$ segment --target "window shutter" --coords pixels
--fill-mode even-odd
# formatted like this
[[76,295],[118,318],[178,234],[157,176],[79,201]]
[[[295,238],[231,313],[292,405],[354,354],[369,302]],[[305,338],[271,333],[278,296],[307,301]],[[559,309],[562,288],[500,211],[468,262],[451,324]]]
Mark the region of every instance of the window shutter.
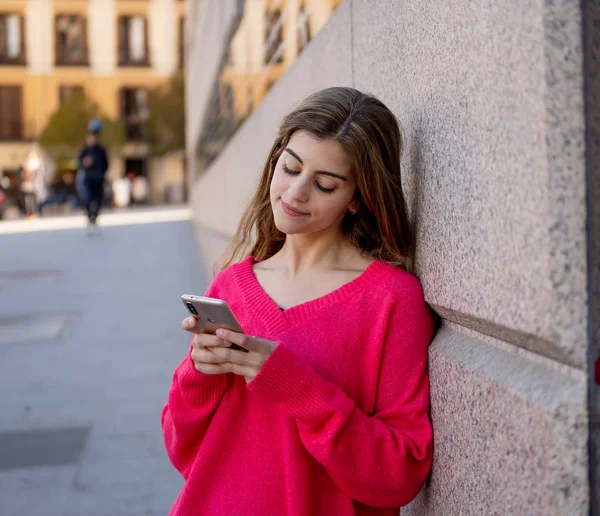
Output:
[[179,20],[179,67],[184,68],[185,52],[185,18],[181,17]]
[[6,26],[6,16],[1,14],[0,15],[0,61],[4,61],[7,57],[7,40],[8,38]]
[[127,18],[120,16],[118,26],[118,35],[119,40],[118,42],[119,62],[120,66],[128,62],[128,45],[127,22]]
[[81,31],[82,39],[81,43],[82,47],[82,55],[81,59],[85,64],[89,64],[88,49],[87,26],[87,19],[84,17],[80,17]]
[[12,138],[17,139],[21,139],[22,137],[21,98],[21,86],[16,86],[11,88],[10,95],[10,100],[12,108],[12,113],[13,127]]
[[145,17],[144,20],[144,62],[147,64],[151,63],[150,62],[149,50],[148,29],[148,21]]
[[9,87],[4,87],[0,86],[0,139],[8,139],[9,129],[9,106],[7,102],[8,98],[7,91]]
[[21,104],[21,86],[2,86],[0,89],[0,139],[21,139],[22,135]]
[[25,23],[25,19],[23,15],[21,15],[20,18],[20,24],[21,44],[20,54],[19,56],[20,60],[24,65],[26,62],[26,44]]
[[126,90],[125,88],[121,88],[118,93],[119,97],[119,115],[121,119],[125,121],[127,113],[126,110]]
[[58,64],[63,62],[63,55],[61,42],[62,40],[61,33],[59,29],[61,16],[57,15],[55,18],[55,28],[54,32],[55,40],[55,62]]

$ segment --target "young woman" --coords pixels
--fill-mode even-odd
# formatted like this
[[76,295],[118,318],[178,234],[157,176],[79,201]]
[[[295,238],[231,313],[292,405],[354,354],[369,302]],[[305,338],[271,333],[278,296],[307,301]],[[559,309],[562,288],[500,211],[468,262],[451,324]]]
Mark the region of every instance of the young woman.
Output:
[[[431,467],[432,431],[428,417],[429,401],[427,350],[434,328],[418,279],[404,269],[411,250],[411,231],[401,185],[400,162],[402,142],[396,118],[379,100],[353,89],[337,87],[317,92],[284,119],[264,168],[260,184],[229,247],[227,259],[205,294],[228,302],[245,333],[217,330],[217,335],[200,334],[194,318],[184,319],[182,328],[196,334],[189,354],[176,370],[162,418],[165,443],[171,461],[186,481],[170,513],[176,515],[394,515],[418,494]],[[233,342],[249,352],[228,349]]]

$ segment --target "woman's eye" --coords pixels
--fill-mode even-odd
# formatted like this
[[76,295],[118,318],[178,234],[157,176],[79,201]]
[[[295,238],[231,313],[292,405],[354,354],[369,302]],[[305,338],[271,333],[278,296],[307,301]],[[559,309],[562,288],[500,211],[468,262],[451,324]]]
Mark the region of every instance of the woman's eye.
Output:
[[316,181],[315,184],[317,188],[321,191],[325,193],[331,193],[336,189],[334,188],[326,188],[321,185]]
[[[321,191],[325,193],[331,193],[336,189],[334,188],[327,188],[323,186],[317,181],[315,181],[315,186]],[[285,163],[283,165],[282,163],[282,168],[285,173],[291,175],[297,175],[301,173],[298,171],[293,170],[289,169]]]
[[292,175],[297,175],[301,172],[298,171],[295,171],[290,169],[284,164],[283,163],[282,167],[285,173]]

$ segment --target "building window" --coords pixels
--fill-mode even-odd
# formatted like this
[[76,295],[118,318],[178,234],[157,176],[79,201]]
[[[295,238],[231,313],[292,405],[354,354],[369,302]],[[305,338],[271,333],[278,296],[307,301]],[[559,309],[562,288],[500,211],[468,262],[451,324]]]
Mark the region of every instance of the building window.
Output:
[[122,88],[120,91],[120,103],[121,117],[125,122],[127,134],[128,141],[144,141],[146,138],[146,122],[148,118],[147,95],[146,89],[138,88]]
[[22,131],[21,96],[21,86],[0,86],[0,140],[19,140],[23,138]]
[[283,23],[281,11],[278,9],[267,10],[266,19],[265,42],[265,64],[268,64],[272,62],[277,63],[283,62],[283,50],[282,46],[283,40]]
[[86,21],[84,17],[79,15],[56,15],[55,29],[56,65],[69,66],[88,66],[87,33]]
[[118,45],[119,57],[119,66],[149,66],[148,38],[147,21],[143,16],[123,16],[119,18],[118,28],[119,26],[119,41]]
[[10,13],[0,13],[0,64],[10,64],[14,65],[25,64],[24,22],[24,18],[20,14]]
[[74,93],[78,94],[83,95],[84,91],[83,86],[59,86],[59,107],[63,105]]

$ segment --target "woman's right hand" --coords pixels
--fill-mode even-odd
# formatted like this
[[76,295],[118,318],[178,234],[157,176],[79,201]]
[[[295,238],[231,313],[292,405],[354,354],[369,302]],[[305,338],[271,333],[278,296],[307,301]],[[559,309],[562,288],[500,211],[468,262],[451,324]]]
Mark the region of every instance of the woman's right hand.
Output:
[[192,344],[192,350],[190,355],[196,370],[206,375],[223,374],[229,372],[228,368],[228,364],[225,364],[223,359],[216,355],[210,348],[227,347],[231,345],[215,335],[204,333],[200,331],[197,327],[198,316],[192,316],[182,320],[182,328],[191,333],[195,334]]

